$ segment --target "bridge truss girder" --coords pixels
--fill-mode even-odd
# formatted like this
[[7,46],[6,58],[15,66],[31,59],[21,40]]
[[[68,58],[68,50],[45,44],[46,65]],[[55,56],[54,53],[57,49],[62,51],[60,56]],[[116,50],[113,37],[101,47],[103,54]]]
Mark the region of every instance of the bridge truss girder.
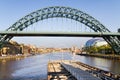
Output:
[[[5,30],[8,31],[21,31],[26,28],[30,25],[31,25],[37,22],[45,19],[58,17],[63,18],[68,18],[79,22],[84,24],[90,28],[94,31],[97,32],[102,32],[100,33],[107,32],[111,32],[108,29],[97,20],[91,16],[79,10],[68,7],[67,7],[53,6],[55,7],[50,7],[41,9],[31,13],[22,18],[16,22],[10,27],[7,29]],[[106,36],[108,37],[103,37],[103,39],[105,39],[110,45],[117,54],[120,54],[120,41],[117,36]],[[10,41],[8,40],[12,39],[13,36],[4,35],[0,35],[0,42],[6,41]]]

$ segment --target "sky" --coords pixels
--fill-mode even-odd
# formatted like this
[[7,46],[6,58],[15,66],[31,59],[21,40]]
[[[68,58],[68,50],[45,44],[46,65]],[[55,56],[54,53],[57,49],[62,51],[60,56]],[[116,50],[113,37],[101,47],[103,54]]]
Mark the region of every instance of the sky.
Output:
[[[111,31],[113,32],[117,32],[117,29],[120,28],[120,0],[1,0],[0,3],[0,31],[3,31],[9,27],[21,18],[28,14],[32,12],[40,9],[43,8],[51,6],[65,6],[73,8],[75,8],[84,12],[88,14],[93,17],[99,21],[104,25]],[[84,45],[87,40],[91,38],[75,37],[73,38],[69,37],[71,38],[58,37],[60,38],[50,37],[16,37],[11,40],[14,40],[20,43],[31,44],[38,46],[47,47],[67,47],[76,46],[80,47]],[[55,23],[51,22],[50,21],[50,20],[47,21],[51,23],[51,25]],[[68,25],[72,25],[74,23],[72,23]],[[48,24],[44,26],[48,26],[50,24]],[[56,22],[58,23],[57,25],[61,23]],[[69,20],[68,24],[70,22]],[[44,22],[45,24],[45,21]]]

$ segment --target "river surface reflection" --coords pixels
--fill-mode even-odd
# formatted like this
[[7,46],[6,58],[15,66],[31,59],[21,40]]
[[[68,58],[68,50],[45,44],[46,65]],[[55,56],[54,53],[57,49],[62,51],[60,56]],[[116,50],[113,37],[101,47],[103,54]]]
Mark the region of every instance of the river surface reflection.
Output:
[[47,65],[48,61],[53,60],[63,60],[61,59],[70,60],[76,60],[90,65],[95,66],[102,69],[113,72],[114,73],[120,74],[120,61],[116,60],[104,59],[102,58],[88,57],[76,55],[73,56],[71,53],[51,53],[47,54],[37,55],[29,57],[22,59],[10,60],[6,60],[0,61],[0,80],[30,80],[28,79],[33,80],[46,80],[47,76]]

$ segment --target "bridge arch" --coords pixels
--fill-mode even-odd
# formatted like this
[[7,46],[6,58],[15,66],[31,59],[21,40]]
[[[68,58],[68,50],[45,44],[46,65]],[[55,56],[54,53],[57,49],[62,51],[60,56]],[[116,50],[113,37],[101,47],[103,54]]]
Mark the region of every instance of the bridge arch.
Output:
[[6,30],[10,30],[14,31],[19,30],[21,31],[26,28],[30,25],[31,25],[37,22],[45,19],[58,17],[65,18],[73,19],[74,20],[84,24],[89,27],[96,32],[110,32],[106,27],[101,24],[101,23],[91,16],[79,10],[68,7],[67,7],[53,6],[55,7],[50,7],[41,9],[31,13],[22,18],[16,22],[10,27]]
[[[108,29],[97,20],[91,16],[79,10],[73,8],[60,6],[55,6],[53,7],[49,7],[38,10],[27,15],[16,22],[10,27],[7,29],[5,30],[10,31],[19,31],[17,30],[21,31],[26,28],[30,25],[31,25],[37,22],[45,19],[58,17],[65,18],[73,19],[74,20],[84,24],[89,27],[94,31],[97,32],[102,32],[100,33],[107,32],[111,32]],[[118,38],[117,37],[109,36],[107,37],[103,37],[111,46],[117,54],[118,53],[120,52],[120,42]],[[8,41],[14,36],[1,35],[0,41]]]

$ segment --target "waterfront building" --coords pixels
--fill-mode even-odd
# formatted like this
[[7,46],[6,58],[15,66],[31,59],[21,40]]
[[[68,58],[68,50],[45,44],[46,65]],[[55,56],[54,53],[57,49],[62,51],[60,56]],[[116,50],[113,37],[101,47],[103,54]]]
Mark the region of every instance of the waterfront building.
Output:
[[81,53],[81,51],[78,47],[74,46],[71,48],[71,52],[77,54]]
[[12,41],[4,43],[4,45],[0,50],[0,56],[12,55],[23,54],[27,55],[32,53],[36,53],[37,51],[37,47],[36,47],[32,45],[30,45],[20,44],[16,42],[11,40]]
[[6,55],[13,55],[20,54],[20,46],[17,42],[13,41],[8,42],[4,43],[4,44],[0,51],[1,51],[1,56]]
[[89,40],[85,43],[85,47],[89,47],[94,46],[98,47],[99,46],[107,45],[107,42],[105,40],[101,39],[93,39],[95,38]]
[[83,51],[86,51],[88,53],[111,53],[112,51],[111,47],[110,47],[106,41],[100,38],[98,39],[99,38],[95,38],[88,40],[85,44],[84,49],[83,47]]

